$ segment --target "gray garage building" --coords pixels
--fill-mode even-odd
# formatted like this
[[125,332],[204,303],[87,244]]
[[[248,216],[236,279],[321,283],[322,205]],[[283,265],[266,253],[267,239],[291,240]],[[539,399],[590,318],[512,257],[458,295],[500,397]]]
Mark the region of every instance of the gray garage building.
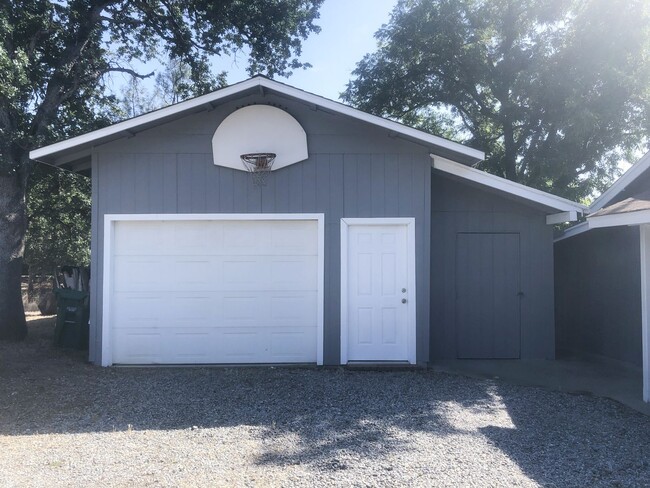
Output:
[[186,364],[309,363],[333,365],[355,362],[398,362],[424,365],[434,358],[553,358],[555,353],[553,251],[552,224],[576,219],[583,206],[491,175],[471,167],[484,157],[481,152],[259,76],[208,94],[31,152],[31,158],[91,175],[92,181],[92,259],[90,360],[97,364]]

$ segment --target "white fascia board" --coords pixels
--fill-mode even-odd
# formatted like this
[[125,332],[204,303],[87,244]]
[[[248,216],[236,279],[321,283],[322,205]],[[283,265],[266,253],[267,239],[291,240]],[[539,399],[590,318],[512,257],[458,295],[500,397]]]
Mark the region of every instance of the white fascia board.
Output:
[[593,213],[608,205],[613,199],[638,177],[650,168],[650,152],[648,152],[634,164],[589,206],[589,213]]
[[330,111],[351,117],[421,141],[442,148],[461,154],[479,161],[485,160],[485,153],[458,143],[407,126],[378,116],[373,115],[332,100],[274,81],[262,78],[262,83],[265,87],[291,97],[296,98]]
[[589,223],[585,221],[578,224],[574,226],[568,228],[560,235],[554,239],[554,242],[558,242],[563,240],[583,233],[589,230]]
[[471,167],[431,154],[432,164],[434,168],[461,178],[495,189],[499,190],[562,212],[567,212],[574,211],[581,214],[588,208],[584,205],[541,191]]
[[163,118],[172,116],[188,110],[206,105],[245,90],[259,86],[259,79],[253,78],[243,82],[223,88],[214,92],[147,113],[125,121],[50,145],[30,151],[30,159],[37,161],[46,156],[82,145],[91,143],[102,138],[121,133],[127,133],[142,125],[151,123]]
[[246,90],[257,87],[263,87],[281,94],[298,99],[315,106],[384,128],[395,133],[415,139],[427,144],[443,148],[479,161],[485,158],[484,152],[424,132],[393,121],[369,114],[362,111],[348,106],[263,77],[255,77],[245,81],[220,89],[214,92],[173,105],[79,136],[30,151],[30,159],[38,161],[57,152],[73,149],[74,147],[92,143],[100,139],[122,133],[128,133],[134,131],[140,126],[193,109],[213,103]]
[[593,228],[598,228],[620,226],[626,226],[648,224],[650,223],[650,210],[644,210],[633,212],[588,217],[587,220],[590,229]]
[[564,223],[577,221],[578,218],[577,211],[567,211],[549,215],[546,216],[546,225],[552,225]]

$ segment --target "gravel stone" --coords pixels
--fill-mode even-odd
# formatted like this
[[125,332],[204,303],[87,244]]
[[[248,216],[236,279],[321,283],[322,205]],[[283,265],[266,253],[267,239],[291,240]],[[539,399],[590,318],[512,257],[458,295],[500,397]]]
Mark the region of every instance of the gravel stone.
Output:
[[83,353],[56,349],[51,345],[52,319],[30,321],[30,339],[20,344],[0,343],[0,487],[101,485],[109,487],[160,486],[340,486],[363,487],[388,486],[542,486],[573,487],[650,486],[650,418],[612,401],[429,371],[354,371],[337,368],[101,368],[85,364]]

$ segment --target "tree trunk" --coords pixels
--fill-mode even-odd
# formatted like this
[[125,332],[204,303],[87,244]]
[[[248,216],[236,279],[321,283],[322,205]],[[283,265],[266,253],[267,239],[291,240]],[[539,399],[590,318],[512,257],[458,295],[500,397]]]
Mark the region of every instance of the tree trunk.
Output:
[[8,175],[0,174],[0,340],[21,340],[25,338],[27,331],[21,291],[21,279],[24,250],[24,241],[26,226],[26,205],[24,180],[20,174],[13,173]]
[[512,127],[508,122],[504,126],[504,140],[505,152],[503,160],[503,163],[505,167],[505,177],[509,180],[518,182],[518,177],[516,167],[517,153],[514,138],[514,131]]

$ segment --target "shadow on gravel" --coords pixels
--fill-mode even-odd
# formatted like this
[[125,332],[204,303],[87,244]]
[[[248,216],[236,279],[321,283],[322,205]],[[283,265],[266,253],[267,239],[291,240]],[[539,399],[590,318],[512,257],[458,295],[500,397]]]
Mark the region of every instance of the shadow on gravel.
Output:
[[[0,436],[140,430],[159,430],[251,426],[262,444],[269,442],[256,462],[261,465],[315,464],[326,470],[346,469],[345,456],[381,457],[389,452],[410,450],[409,436],[423,434],[439,440],[454,435],[454,442],[476,442],[476,438],[484,439],[513,460],[528,477],[544,485],[584,485],[604,483],[630,485],[630,478],[638,474],[637,482],[649,479],[650,419],[609,401],[424,371],[368,372],[337,369],[244,368],[99,368],[86,364],[82,353],[58,350],[51,346],[52,321],[30,322],[30,337],[25,344],[0,344]],[[431,464],[440,462],[432,452]]]
[[493,426],[484,427],[478,430],[493,445],[506,455],[531,479],[544,486],[650,486],[650,418],[610,400],[588,396],[557,393],[531,388],[500,385],[499,390],[506,409],[516,429],[506,429]]

